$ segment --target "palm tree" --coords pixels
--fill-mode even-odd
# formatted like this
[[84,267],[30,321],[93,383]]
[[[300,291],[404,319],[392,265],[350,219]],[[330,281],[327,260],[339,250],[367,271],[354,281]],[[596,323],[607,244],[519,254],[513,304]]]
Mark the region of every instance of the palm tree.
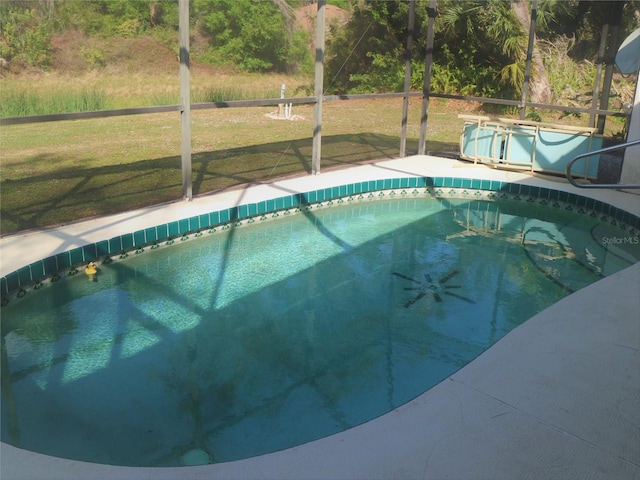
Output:
[[487,70],[494,72],[495,80],[512,89],[515,96],[519,95],[524,78],[527,37],[526,18],[530,18],[527,12],[522,22],[516,15],[509,0],[472,0],[466,1],[444,0],[438,3],[439,15],[438,19],[443,35],[442,41],[448,50],[456,49],[460,51],[464,50],[465,55],[472,55],[476,65],[480,64]]
[[[532,73],[530,81],[530,88],[529,92],[531,101],[535,103],[548,103],[551,101],[552,93],[546,69],[536,42],[534,33],[532,57]],[[532,17],[531,13],[533,7],[525,0],[517,0],[512,3],[512,9],[522,28],[525,32],[529,32],[531,27]],[[544,14],[539,17],[543,22],[546,17]],[[519,55],[521,58],[522,54],[520,51]],[[537,5],[536,7],[536,15],[537,13]]]

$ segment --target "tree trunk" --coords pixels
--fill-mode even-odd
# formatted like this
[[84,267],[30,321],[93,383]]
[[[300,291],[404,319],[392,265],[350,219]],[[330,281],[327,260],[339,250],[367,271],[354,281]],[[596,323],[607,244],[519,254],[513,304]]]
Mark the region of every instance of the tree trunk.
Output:
[[[530,81],[530,86],[529,90],[531,103],[550,103],[552,96],[551,88],[549,82],[547,72],[534,38],[534,43],[532,55],[532,73]],[[531,23],[530,5],[528,1],[524,0],[519,0],[512,3],[512,7],[515,14],[526,33],[529,32]]]
[[157,25],[158,21],[158,13],[157,8],[158,6],[156,1],[152,1],[151,3],[150,1],[150,23],[151,27],[155,27]]

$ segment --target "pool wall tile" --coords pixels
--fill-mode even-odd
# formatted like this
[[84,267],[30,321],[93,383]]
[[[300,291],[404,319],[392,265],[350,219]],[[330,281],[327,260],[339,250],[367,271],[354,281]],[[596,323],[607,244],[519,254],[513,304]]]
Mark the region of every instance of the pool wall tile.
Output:
[[32,281],[31,270],[29,266],[25,266],[18,270],[18,277],[20,285],[21,286],[26,286]]
[[38,261],[33,263],[29,265],[31,276],[31,281],[36,281],[42,279],[45,275],[45,271],[43,261]]
[[200,215],[199,216],[199,224],[201,229],[207,228],[212,225],[210,223],[210,218],[209,214],[202,214]]
[[601,213],[602,209],[601,202],[594,200],[592,204],[592,206],[593,210],[597,213]]
[[72,266],[73,265],[84,263],[85,259],[84,258],[83,249],[81,248],[74,248],[76,249],[72,249],[69,253]]
[[157,227],[152,227],[154,228],[148,228],[144,230],[145,234],[145,238],[148,244],[156,241],[158,240],[157,230]]
[[18,289],[20,285],[17,271],[9,274],[3,278],[4,285],[3,286],[3,293],[9,293]]
[[123,250],[128,250],[132,249],[135,245],[134,238],[132,233],[127,234],[121,235],[122,244]]
[[583,208],[585,212],[593,212],[606,218],[613,218],[616,222],[623,223],[634,229],[640,229],[640,218],[627,212],[600,201],[572,193],[533,186],[490,180],[443,177],[405,177],[390,179],[366,181],[281,197],[257,203],[242,205],[164,224],[90,244],[55,255],[33,263],[1,278],[0,291],[4,295],[71,267],[108,255],[114,255],[161,240],[187,234],[200,229],[279,210],[347,196],[400,188],[447,187],[507,192],[516,195],[529,196],[561,202]]
[[122,242],[120,235],[109,240],[109,248],[111,253],[113,254],[123,249]]
[[178,222],[174,222],[167,223],[168,229],[168,233],[169,237],[174,237],[178,235],[179,233],[179,229]]
[[70,258],[70,253],[69,251],[61,253],[55,256],[58,267],[60,270],[64,270],[72,265]]
[[93,260],[94,260],[98,257],[96,249],[96,243],[91,243],[93,244],[89,244],[82,247],[83,253],[83,260],[87,262]]
[[332,188],[325,188],[324,191],[324,199],[327,200],[332,200],[336,198],[338,196],[334,195],[334,189]]
[[159,241],[168,238],[168,233],[169,229],[167,224],[161,224],[156,227],[157,240]]
[[190,217],[188,220],[188,225],[189,231],[193,231],[197,230],[201,228],[200,221],[200,217],[198,216],[194,216],[196,217]]
[[275,206],[275,200],[271,199],[266,201],[266,213],[270,212],[276,209]]
[[59,269],[56,260],[56,256],[51,256],[53,257],[48,257],[45,259],[43,261],[44,272],[45,276],[55,274]]
[[182,219],[178,221],[178,234],[181,235],[188,233],[190,230],[189,224],[189,220],[187,219]]
[[103,240],[96,243],[96,253],[98,257],[103,256],[109,255],[112,253],[109,248],[109,243],[107,240]]
[[133,237],[134,245],[139,247],[145,245],[146,241],[146,236],[144,230],[139,230],[133,233]]

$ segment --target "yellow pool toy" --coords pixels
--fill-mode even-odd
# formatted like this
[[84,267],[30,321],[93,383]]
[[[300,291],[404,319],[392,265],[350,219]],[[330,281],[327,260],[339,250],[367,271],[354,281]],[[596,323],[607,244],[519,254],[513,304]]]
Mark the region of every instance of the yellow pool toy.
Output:
[[87,274],[89,281],[94,281],[97,273],[97,268],[95,263],[94,262],[90,262],[85,269],[85,273]]

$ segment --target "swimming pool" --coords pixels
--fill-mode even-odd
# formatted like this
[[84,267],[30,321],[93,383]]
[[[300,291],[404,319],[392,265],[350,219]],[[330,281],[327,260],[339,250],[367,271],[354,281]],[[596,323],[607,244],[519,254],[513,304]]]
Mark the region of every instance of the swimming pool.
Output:
[[[509,330],[558,298],[636,260],[634,245],[612,245],[613,239],[629,237],[628,232],[585,207],[580,215],[567,211],[567,202],[517,193],[482,201],[471,190],[437,192],[437,188],[427,193],[401,190],[371,193],[374,198],[395,196],[401,200],[373,202],[368,193],[342,199],[347,208],[316,203],[299,208],[300,212],[282,210],[274,223],[250,217],[241,224],[151,251],[103,266],[97,285],[75,275],[32,294],[50,296],[50,309],[71,290],[84,292],[85,297],[61,304],[70,316],[57,324],[48,320],[18,332],[3,318],[3,334],[13,382],[28,390],[12,402],[26,413],[13,416],[3,401],[3,441],[6,431],[26,442],[28,426],[52,428],[59,437],[36,450],[63,456],[83,454],[92,461],[122,464],[173,465],[191,451],[206,451],[216,461],[226,461],[284,448],[357,425],[404,403],[452,373]],[[124,459],[104,458],[113,443],[123,447]],[[162,408],[171,402],[182,412],[169,422]],[[528,206],[545,202],[541,219],[528,212]],[[93,405],[94,411],[77,416],[77,403]],[[3,314],[34,304],[13,301]],[[122,399],[143,384],[145,388],[133,401]],[[158,357],[172,367],[153,373]],[[60,440],[60,429],[75,429],[65,443]],[[39,405],[35,393],[52,394],[48,402]],[[50,419],[51,405],[61,406],[59,418]],[[116,425],[116,431],[95,441],[106,428]],[[427,365],[424,356],[429,351],[438,353]],[[203,419],[203,412],[216,412],[219,418]],[[196,293],[185,303],[183,288]],[[162,303],[156,302],[150,292],[161,292]],[[115,304],[119,310],[111,318],[106,312]],[[214,331],[203,329],[203,323],[216,323]],[[385,228],[378,226],[374,218],[386,218]],[[140,303],[134,310],[128,303],[132,296]],[[495,287],[490,297],[479,287]],[[267,424],[273,420],[281,426],[271,431]],[[230,379],[240,375],[244,383],[236,385]],[[437,346],[431,342],[435,338],[450,342]],[[34,359],[25,358],[25,351],[35,350]],[[484,257],[486,265],[478,267],[477,257]],[[141,441],[151,436],[153,447]],[[287,343],[295,332],[299,341]],[[86,426],[99,423],[89,434]],[[507,269],[505,259],[516,259]],[[216,260],[192,263],[203,258]]]

